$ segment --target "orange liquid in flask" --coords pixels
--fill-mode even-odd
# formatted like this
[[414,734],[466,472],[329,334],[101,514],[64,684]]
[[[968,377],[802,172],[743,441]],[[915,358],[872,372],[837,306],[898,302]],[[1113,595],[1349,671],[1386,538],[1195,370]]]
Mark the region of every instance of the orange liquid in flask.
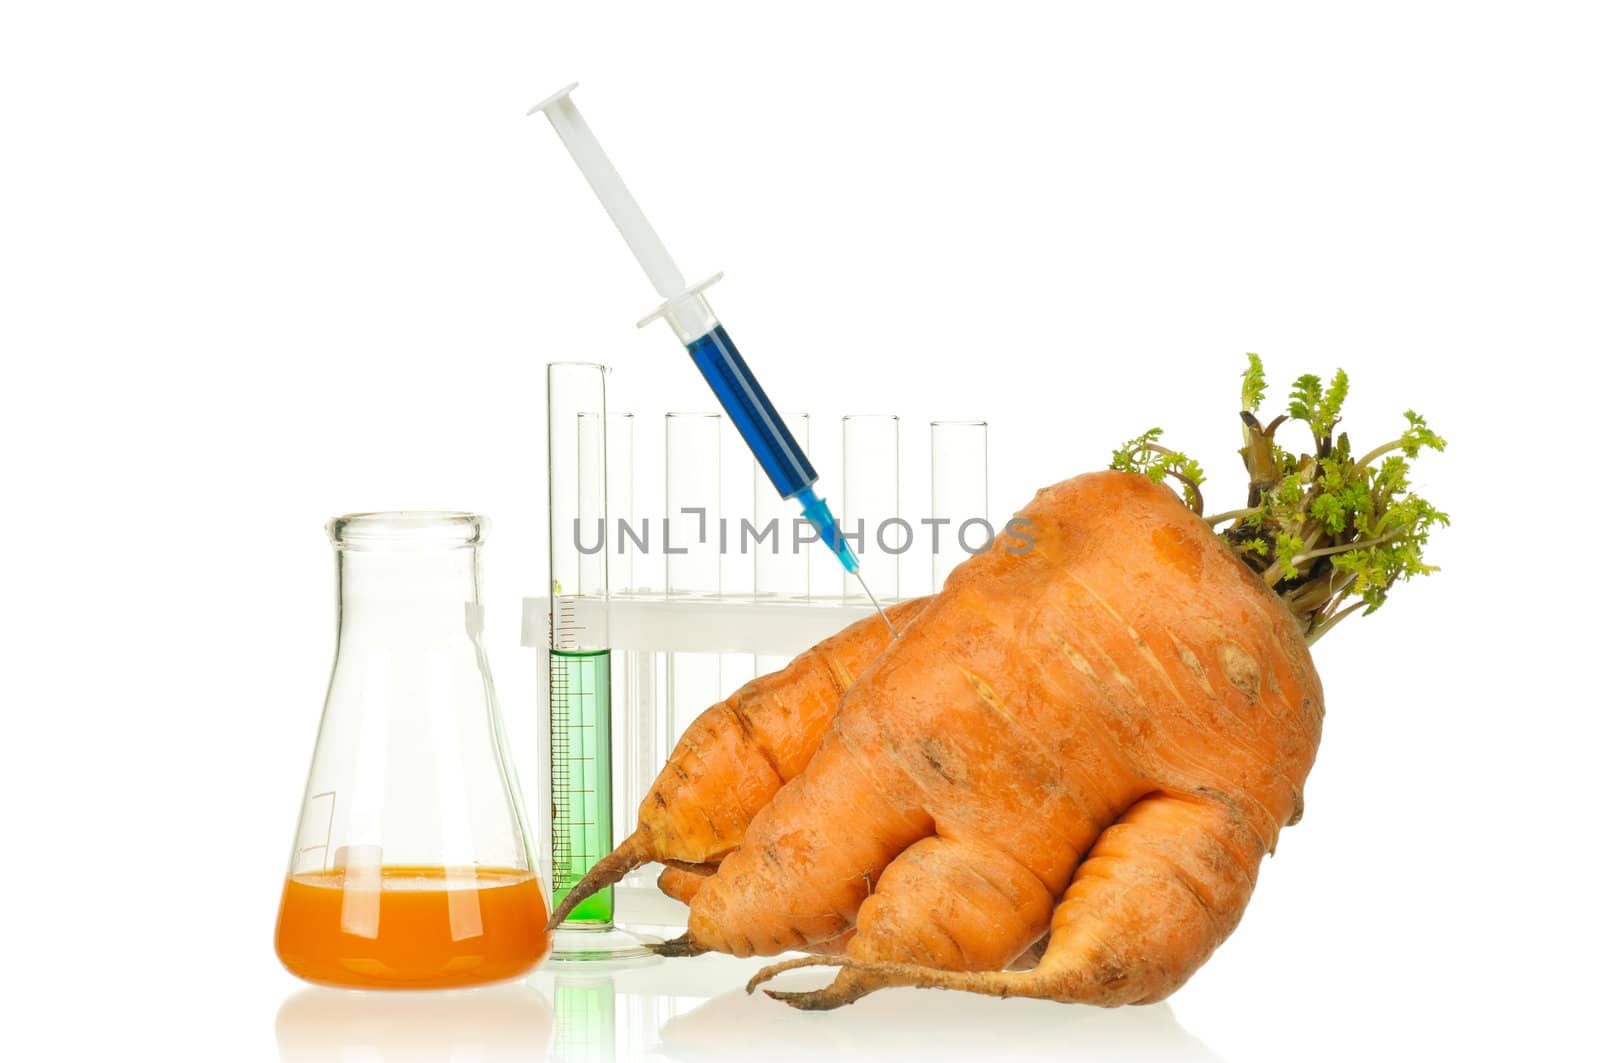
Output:
[[547,910],[537,876],[527,871],[475,867],[385,866],[378,868],[338,869],[295,874],[286,879],[277,925],[276,948],[280,960],[293,974],[312,982],[354,988],[422,989],[469,986],[514,978],[530,970],[548,951]]

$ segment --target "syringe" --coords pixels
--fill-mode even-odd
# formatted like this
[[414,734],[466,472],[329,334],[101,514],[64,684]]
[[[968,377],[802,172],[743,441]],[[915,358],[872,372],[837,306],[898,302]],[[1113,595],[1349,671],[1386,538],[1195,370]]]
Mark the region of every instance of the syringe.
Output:
[[691,287],[669,254],[569,96],[577,83],[572,83],[531,109],[528,114],[544,112],[664,303],[638,323],[641,327],[659,317],[667,320],[780,496],[800,502],[802,513],[847,572],[854,575],[894,637],[897,633],[861,574],[859,560],[844,537],[827,504],[814,490],[818,475],[704,298],[704,290],[723,276],[719,273]]

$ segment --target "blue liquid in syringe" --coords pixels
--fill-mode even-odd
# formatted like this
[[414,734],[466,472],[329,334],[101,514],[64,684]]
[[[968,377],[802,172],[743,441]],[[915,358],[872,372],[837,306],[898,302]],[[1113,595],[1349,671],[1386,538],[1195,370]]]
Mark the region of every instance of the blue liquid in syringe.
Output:
[[686,346],[690,356],[782,498],[799,501],[804,516],[815,526],[823,542],[837,557],[848,573],[858,573],[859,563],[824,500],[818,497],[812,487],[818,478],[816,472],[752,373],[721,324]]
[[689,354],[750,448],[756,460],[783,498],[790,499],[817,480],[817,474],[791,433],[779,416],[721,324],[686,346]]

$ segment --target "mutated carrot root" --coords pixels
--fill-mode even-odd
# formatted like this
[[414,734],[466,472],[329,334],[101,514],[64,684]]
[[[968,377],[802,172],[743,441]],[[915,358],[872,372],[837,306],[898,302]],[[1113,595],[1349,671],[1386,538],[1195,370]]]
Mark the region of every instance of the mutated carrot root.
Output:
[[1253,831],[1226,802],[1156,794],[1137,803],[1103,834],[1054,912],[1051,939],[1033,970],[967,971],[846,956],[809,956],[768,966],[748,982],[747,993],[784,971],[821,966],[841,969],[833,983],[815,991],[767,991],[768,995],[803,1010],[827,1010],[848,1004],[878,989],[895,986],[960,990],[1001,997],[1015,996],[1108,1006],[1155,1002],[1179,988],[1236,925],[1250,896],[1265,848]]
[[[1023,555],[992,549],[960,566],[914,626],[849,690],[811,761],[749,824],[744,841],[694,893],[688,925],[691,942],[739,956],[777,954],[856,930],[834,986],[782,998],[800,1008],[836,1008],[884,985],[915,985],[1112,1006],[1160,999],[1181,985],[1237,923],[1261,857],[1297,813],[1322,724],[1322,693],[1294,616],[1172,493],[1144,478],[1113,472],[1087,475],[1043,491],[1026,510],[1035,546]],[[1002,972],[1048,930],[1051,943],[1032,972]]]
[[658,887],[663,894],[686,905],[690,904],[694,896],[715,868],[708,865],[697,865],[708,869],[700,872],[684,866],[667,865],[658,877]]
[[[917,623],[848,690],[812,758],[749,823],[739,848],[717,854],[715,874],[693,884],[687,933],[671,949],[771,956],[851,935],[845,956],[800,959],[766,968],[749,989],[788,969],[825,966],[838,972],[827,988],[770,994],[802,1009],[836,1008],[884,986],[912,986],[1113,1006],[1159,1001],[1180,987],[1239,922],[1262,857],[1303,810],[1303,788],[1322,734],[1323,696],[1307,644],[1353,611],[1374,609],[1394,582],[1431,571],[1419,558],[1430,528],[1449,520],[1405,489],[1405,461],[1382,455],[1445,445],[1413,411],[1404,435],[1356,459],[1346,437],[1333,435],[1348,382],[1341,371],[1326,391],[1314,375],[1297,380],[1290,414],[1263,425],[1255,418],[1266,382],[1254,355],[1242,389],[1251,485],[1246,509],[1204,520],[1198,465],[1144,433],[1113,454],[1113,468],[1046,488],[1017,516],[1027,547],[995,546],[957,567]],[[1290,416],[1312,428],[1316,452],[1295,458],[1271,437]],[[1025,960],[1048,927],[1048,943],[1033,970],[1000,970]],[[1183,486],[1183,499],[1159,485],[1169,476]]]
[[[666,895],[687,905],[692,903],[693,897],[716,870],[715,865],[670,865],[664,868],[658,879],[658,888]],[[853,929],[837,937],[807,945],[807,951],[815,955],[844,955],[856,933]],[[1042,940],[1024,959],[1026,967],[1034,966],[1042,953],[1044,944]],[[685,947],[688,943],[686,936],[666,944],[676,950]],[[692,950],[675,954],[694,955],[704,950],[696,948]]]

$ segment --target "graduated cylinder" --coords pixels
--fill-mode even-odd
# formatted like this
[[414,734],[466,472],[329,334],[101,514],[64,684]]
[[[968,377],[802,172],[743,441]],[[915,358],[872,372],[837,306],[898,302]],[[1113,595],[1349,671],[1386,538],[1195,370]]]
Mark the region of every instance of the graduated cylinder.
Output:
[[[551,363],[547,368],[548,408],[549,535],[551,584],[548,669],[548,712],[551,880],[553,899],[557,904],[598,858],[608,852],[612,843],[611,740],[611,665],[608,620],[608,551],[604,547],[608,508],[607,483],[605,367],[586,363]],[[567,921],[603,929],[612,925],[612,894],[606,889],[577,907]]]

